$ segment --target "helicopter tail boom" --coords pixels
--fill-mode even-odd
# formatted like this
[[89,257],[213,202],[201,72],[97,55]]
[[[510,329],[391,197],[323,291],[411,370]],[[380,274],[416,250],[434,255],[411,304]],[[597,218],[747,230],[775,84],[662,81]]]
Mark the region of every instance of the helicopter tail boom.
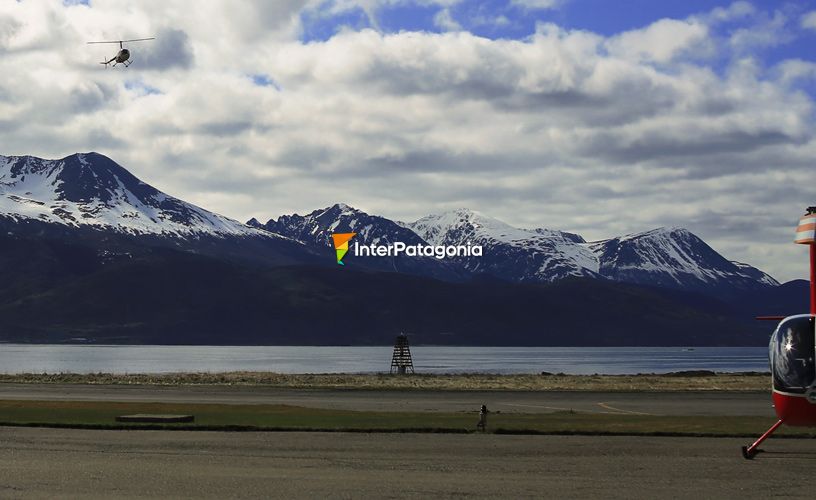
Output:
[[816,207],[808,207],[806,215],[802,216],[797,227],[795,242],[799,244],[805,244],[809,245],[810,269],[810,314],[816,314]]
[[816,244],[812,243],[810,245],[810,313],[816,315]]

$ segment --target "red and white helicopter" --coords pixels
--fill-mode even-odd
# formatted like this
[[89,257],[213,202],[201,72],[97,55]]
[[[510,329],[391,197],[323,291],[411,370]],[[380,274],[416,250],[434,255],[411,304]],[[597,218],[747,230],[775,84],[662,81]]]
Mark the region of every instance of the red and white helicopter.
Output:
[[771,337],[769,347],[769,358],[772,375],[772,397],[778,421],[751,445],[742,447],[743,456],[747,459],[753,459],[759,450],[758,446],[783,424],[791,426],[816,426],[816,365],[813,360],[816,356],[816,265],[816,207],[809,207],[806,214],[800,219],[795,238],[796,243],[809,245],[810,265],[810,313],[784,317],[765,316],[756,319],[781,320]]

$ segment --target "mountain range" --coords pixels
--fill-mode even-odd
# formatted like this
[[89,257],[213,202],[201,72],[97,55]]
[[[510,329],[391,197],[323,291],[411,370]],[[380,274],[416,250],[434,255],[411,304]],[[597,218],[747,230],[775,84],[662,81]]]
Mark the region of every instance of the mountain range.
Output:
[[[467,345],[760,345],[767,340],[768,326],[751,322],[753,314],[793,314],[806,306],[806,281],[781,285],[760,269],[724,258],[688,229],[667,227],[590,243],[573,233],[544,228],[519,229],[475,211],[462,209],[424,217],[414,222],[393,221],[340,203],[303,215],[284,215],[262,224],[254,218],[244,224],[171,196],[143,182],[108,157],[86,152],[51,161],[29,156],[0,156],[0,313],[0,341],[186,344],[388,344],[399,331],[409,331],[419,343]],[[359,244],[405,243],[439,245],[481,244],[483,256],[439,260],[432,257],[346,257],[343,269],[335,264],[331,233],[355,231]],[[779,310],[759,310],[768,303]]]
[[518,283],[554,283],[570,277],[599,279],[720,295],[733,296],[741,292],[779,286],[778,282],[766,273],[749,265],[727,260],[694,234],[684,228],[660,228],[640,233],[590,243],[578,234],[544,228],[520,229],[472,210],[460,209],[424,217],[414,222],[406,223],[371,215],[342,203],[304,215],[285,215],[262,224],[253,218],[247,224],[300,242],[318,252],[331,249],[331,233],[356,232],[355,240],[365,245],[402,241],[408,244],[453,245],[481,245],[484,255],[440,260],[427,257],[368,257],[361,259],[348,258],[348,262],[367,267],[444,278],[451,280],[488,276],[494,279]]

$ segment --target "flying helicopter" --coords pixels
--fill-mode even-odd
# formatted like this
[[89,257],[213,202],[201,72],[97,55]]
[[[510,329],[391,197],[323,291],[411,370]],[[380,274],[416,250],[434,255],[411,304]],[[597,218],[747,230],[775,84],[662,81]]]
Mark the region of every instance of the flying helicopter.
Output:
[[772,375],[772,396],[778,421],[751,445],[742,447],[743,458],[753,459],[759,451],[758,446],[782,425],[811,427],[816,425],[816,330],[814,326],[816,322],[816,207],[809,207],[805,215],[801,217],[796,232],[795,243],[809,245],[810,267],[810,313],[784,317],[774,316],[764,316],[756,318],[762,320],[781,320],[771,336],[769,347],[769,358]]
[[109,60],[100,62],[107,68],[110,63],[113,63],[113,67],[120,63],[127,67],[133,62],[128,62],[130,55],[130,51],[123,46],[124,43],[155,40],[155,36],[150,38],[110,41],[91,41],[86,44],[103,44],[118,43],[120,47],[119,52],[114,57]]

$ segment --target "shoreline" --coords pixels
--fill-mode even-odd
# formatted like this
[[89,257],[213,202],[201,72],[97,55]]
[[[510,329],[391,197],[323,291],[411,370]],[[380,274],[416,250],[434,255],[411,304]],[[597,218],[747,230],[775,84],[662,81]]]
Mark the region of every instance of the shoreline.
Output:
[[0,374],[0,384],[67,384],[100,385],[187,386],[217,386],[262,387],[300,389],[429,391],[561,391],[651,392],[722,391],[748,392],[769,390],[771,374],[758,372],[727,373],[704,371],[685,371],[661,374],[608,375],[525,374],[504,375],[480,373],[456,374],[419,374],[402,376],[385,374],[284,374],[268,372],[178,373],[154,374],[114,374],[106,373],[84,374],[69,373],[51,374]]

